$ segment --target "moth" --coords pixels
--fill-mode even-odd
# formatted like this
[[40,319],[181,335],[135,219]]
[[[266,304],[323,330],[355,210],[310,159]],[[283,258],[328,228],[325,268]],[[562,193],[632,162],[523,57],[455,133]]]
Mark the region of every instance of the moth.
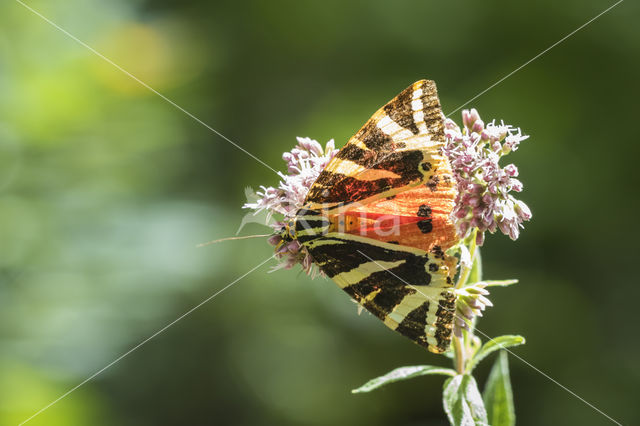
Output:
[[445,141],[443,118],[435,83],[429,80],[420,80],[404,90],[375,113],[326,166],[308,192],[304,205],[279,233],[285,242],[296,240],[305,247],[318,267],[352,298],[387,326],[432,352],[443,353],[450,345],[456,301],[453,285],[457,258],[446,254],[447,249],[459,242],[450,215],[455,205],[456,189],[450,165],[442,151]]

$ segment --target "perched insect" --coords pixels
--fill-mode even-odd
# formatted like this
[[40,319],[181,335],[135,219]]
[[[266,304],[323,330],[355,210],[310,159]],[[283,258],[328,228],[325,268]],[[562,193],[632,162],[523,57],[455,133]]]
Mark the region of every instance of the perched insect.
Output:
[[455,307],[455,295],[452,281],[455,274],[456,259],[444,252],[459,241],[450,216],[455,204],[456,191],[450,165],[442,151],[445,141],[443,118],[434,81],[422,80],[410,86],[376,112],[326,166],[308,192],[304,205],[280,231],[284,243],[296,240],[304,246],[320,269],[356,301],[392,329],[434,352],[439,353],[446,351],[450,345]]

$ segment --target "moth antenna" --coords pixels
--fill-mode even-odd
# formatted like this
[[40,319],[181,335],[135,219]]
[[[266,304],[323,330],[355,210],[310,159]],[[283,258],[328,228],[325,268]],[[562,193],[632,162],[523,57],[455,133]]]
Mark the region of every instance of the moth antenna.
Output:
[[251,235],[247,236],[231,237],[219,239],[199,244],[195,247],[199,248],[220,242],[232,240],[237,240],[254,238],[265,237],[269,237],[275,234],[262,234],[260,235]]

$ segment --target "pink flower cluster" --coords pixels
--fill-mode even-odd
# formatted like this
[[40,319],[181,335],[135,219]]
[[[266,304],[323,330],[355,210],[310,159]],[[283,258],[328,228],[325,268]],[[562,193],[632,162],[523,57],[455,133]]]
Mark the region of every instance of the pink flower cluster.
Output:
[[[256,202],[246,203],[243,207],[259,212],[266,209],[269,214],[279,213],[284,216],[285,221],[294,217],[299,208],[303,206],[305,198],[309,189],[321,172],[338,151],[333,140],[328,141],[323,149],[322,145],[313,139],[297,137],[298,144],[289,152],[285,152],[282,157],[287,164],[288,175],[278,172],[281,179],[278,188],[261,186],[261,190],[256,193],[260,198]],[[282,231],[285,227],[285,223],[279,221],[270,225],[276,233],[268,239],[269,243],[275,247],[275,254],[277,258],[283,260],[275,269],[290,269],[298,263],[302,265],[303,270],[310,275],[314,275],[313,263],[311,257],[307,251],[297,240],[285,241],[282,236]]]
[[320,143],[312,139],[297,137],[298,144],[289,152],[283,153],[282,158],[287,164],[288,175],[278,172],[281,179],[278,188],[261,186],[261,191],[256,192],[260,199],[254,203],[247,203],[242,207],[252,209],[258,212],[265,209],[272,213],[281,213],[287,218],[293,218],[298,209],[303,205],[307,192],[324,168],[337,152],[334,140],[327,141],[324,150]]
[[457,183],[458,194],[452,216],[456,224],[459,236],[463,238],[469,235],[474,228],[478,228],[477,242],[480,246],[484,242],[484,231],[494,233],[497,229],[514,240],[518,238],[522,222],[530,219],[532,215],[526,204],[510,195],[510,191],[521,192],[524,185],[517,179],[518,169],[513,163],[501,168],[499,161],[502,157],[517,149],[520,142],[528,138],[521,131],[503,123],[497,125],[494,121],[485,125],[475,109],[462,111],[463,129],[450,119],[445,119],[445,133],[447,141],[444,150],[450,161]]

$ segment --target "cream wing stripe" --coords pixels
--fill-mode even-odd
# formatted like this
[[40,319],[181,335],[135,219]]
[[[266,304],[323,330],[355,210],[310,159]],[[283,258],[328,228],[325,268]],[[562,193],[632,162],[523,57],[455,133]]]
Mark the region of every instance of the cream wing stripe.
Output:
[[331,166],[326,168],[326,171],[334,173],[341,174],[348,176],[357,176],[357,180],[369,181],[386,178],[395,179],[401,178],[401,176],[388,170],[369,168],[358,164],[348,159],[340,159],[340,161],[334,162]]
[[[349,271],[341,273],[332,278],[338,283],[341,288],[344,288],[348,285],[355,284],[373,273],[395,268],[406,262],[405,260],[391,262],[387,261],[376,261],[366,262]],[[346,283],[347,285],[342,286],[342,283]]]
[[394,139],[403,140],[413,137],[413,133],[401,126],[391,119],[391,116],[386,115],[376,123],[377,127],[383,132]]
[[395,330],[398,326],[410,312],[419,307],[426,301],[429,301],[423,294],[417,293],[406,295],[399,304],[395,306],[393,310],[387,316],[384,321],[387,326]]
[[413,92],[412,105],[413,117],[414,121],[420,132],[420,133],[424,134],[429,133],[424,120],[424,108],[423,103],[421,98],[423,94],[423,89],[417,89]]

